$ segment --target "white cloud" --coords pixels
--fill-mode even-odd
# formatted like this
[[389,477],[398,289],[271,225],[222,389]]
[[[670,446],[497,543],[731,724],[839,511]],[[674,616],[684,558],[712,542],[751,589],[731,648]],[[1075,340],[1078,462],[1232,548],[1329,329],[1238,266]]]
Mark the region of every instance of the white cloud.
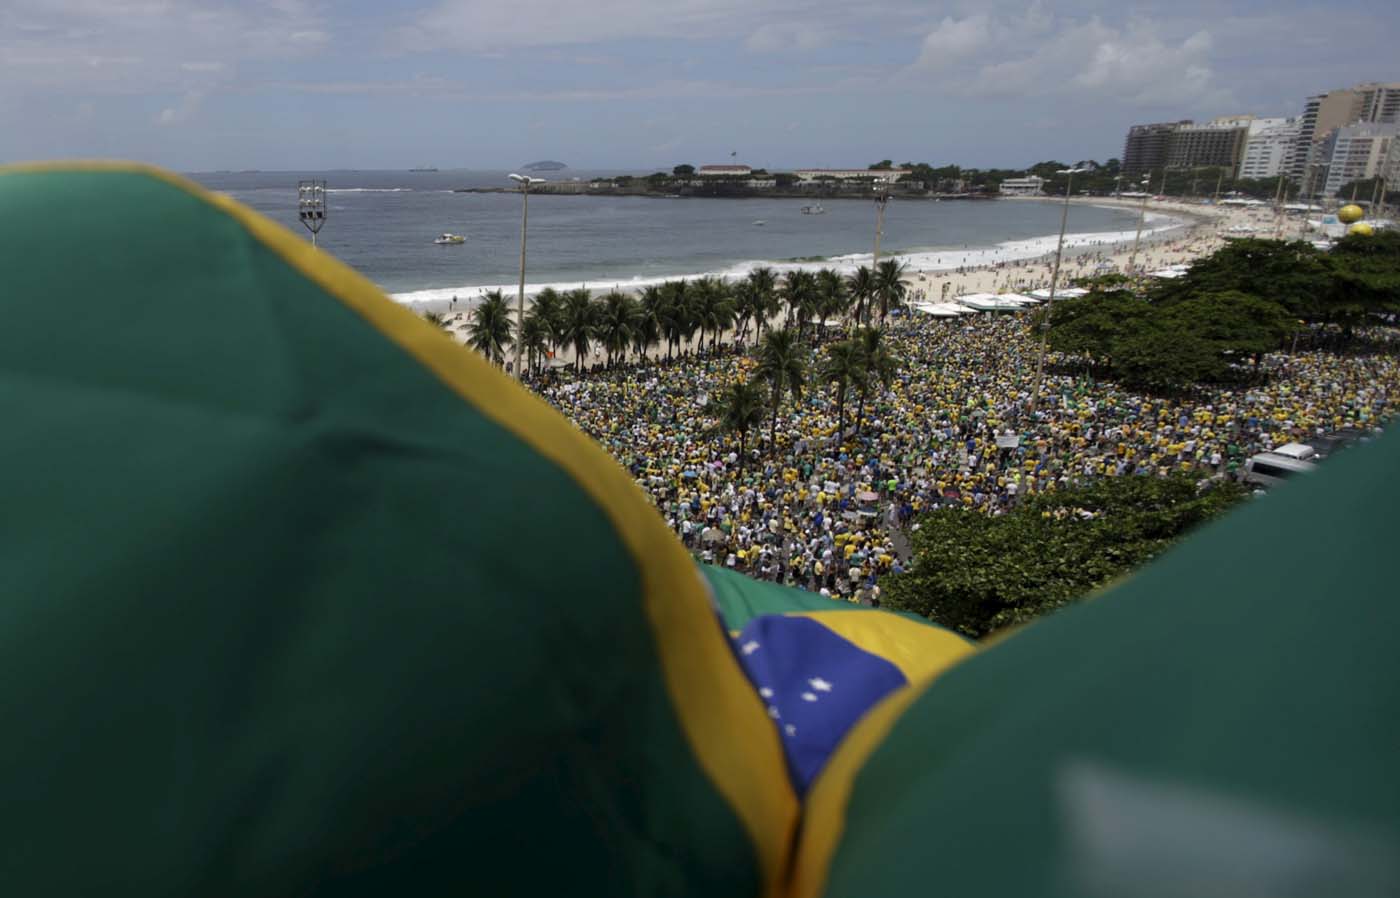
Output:
[[1071,94],[1106,97],[1125,104],[1138,106],[1229,103],[1229,93],[1217,86],[1211,63],[1213,41],[1208,31],[1198,30],[1181,40],[1162,36],[1165,30],[1153,22],[1139,21],[1116,27],[1095,17],[1084,20],[1056,19],[1036,3],[1020,15],[994,17],[978,13],[959,19],[945,18],[924,38],[920,54],[905,74],[945,92],[997,97],[1036,96]]
[[751,33],[745,41],[746,48],[754,52],[810,51],[829,45],[836,38],[834,32],[825,26],[803,21],[769,23],[762,25]]
[[[308,0],[0,0],[0,65],[25,65],[24,91],[29,92],[46,89],[83,90],[106,94],[206,90],[217,80],[228,77],[240,61],[257,62],[303,56],[323,50],[331,41],[320,13]],[[0,93],[20,89],[0,79]]]
[[986,15],[976,14],[960,20],[945,18],[923,41],[919,57],[915,64],[917,68],[932,71],[948,68],[988,49],[993,41],[990,21]]
[[156,123],[162,126],[169,126],[187,121],[197,113],[204,100],[204,93],[199,91],[190,91],[185,94],[178,105],[164,108],[156,117]]

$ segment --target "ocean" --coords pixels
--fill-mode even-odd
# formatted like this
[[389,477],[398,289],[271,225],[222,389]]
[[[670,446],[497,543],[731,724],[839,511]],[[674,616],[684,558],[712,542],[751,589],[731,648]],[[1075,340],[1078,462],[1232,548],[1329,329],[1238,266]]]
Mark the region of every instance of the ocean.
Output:
[[[736,278],[760,263],[780,268],[833,266],[846,271],[869,261],[875,222],[874,202],[857,199],[823,199],[824,215],[801,214],[805,199],[677,199],[556,195],[530,196],[527,288],[633,288],[673,277],[712,274]],[[327,219],[318,239],[319,246],[359,271],[401,303],[438,303],[457,296],[467,301],[484,289],[514,288],[518,277],[521,200],[518,194],[455,194],[454,188],[509,185],[506,172],[446,170],[434,172],[376,171],[196,173],[189,176],[212,190],[223,192],[309,238],[295,216],[298,179],[324,178],[329,189]],[[898,256],[914,269],[937,270],[1041,255],[1054,249],[1062,208],[1055,202],[890,200],[886,213],[881,257]],[[1067,246],[1089,246],[1131,240],[1138,221],[1131,209],[1074,204],[1069,214]],[[432,240],[445,231],[465,236],[464,245],[438,246]],[[550,180],[617,173],[566,171],[548,174]],[[1149,215],[1149,228],[1164,229],[1180,222]]]

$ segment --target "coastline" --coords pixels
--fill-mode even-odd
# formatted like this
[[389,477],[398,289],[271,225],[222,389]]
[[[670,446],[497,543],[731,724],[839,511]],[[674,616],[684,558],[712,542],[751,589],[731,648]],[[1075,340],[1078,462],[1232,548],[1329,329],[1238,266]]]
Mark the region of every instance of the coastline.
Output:
[[[623,274],[581,281],[527,282],[525,292],[530,297],[550,287],[561,292],[584,287],[594,290],[618,290],[631,293],[669,281],[715,277],[731,282],[741,279],[757,267],[768,267],[780,274],[788,271],[832,268],[845,275],[870,262],[871,252],[865,251],[820,258],[742,260],[721,268],[643,276]],[[988,245],[942,246],[895,250],[882,254],[882,259],[895,258],[905,263],[910,273],[949,272],[1043,258],[1054,253],[1058,235],[1054,233]],[[517,282],[493,284],[475,284],[389,293],[390,298],[419,312],[442,312],[451,309],[454,295],[460,308],[469,308],[486,292],[498,290],[514,296],[519,288]],[[1193,228],[1211,220],[1210,215],[1196,208],[1168,204],[1150,205],[1142,241],[1159,241],[1174,231]],[[1074,255],[1134,241],[1133,231],[1066,233],[1065,253]],[[1089,201],[1074,200],[1072,204],[1121,210],[1129,204],[1106,198],[1093,198]],[[1052,198],[1003,198],[1012,202],[1059,203]]]
[[[1221,247],[1230,228],[1253,226],[1272,233],[1277,221],[1270,210],[1195,207],[1171,203],[1148,204],[1148,215],[1156,212],[1172,222],[1153,231],[1144,229],[1135,265],[1146,272],[1188,263]],[[905,278],[911,300],[941,301],[972,293],[1023,292],[1049,287],[1053,272],[1054,247],[1058,235],[1029,241],[1011,241],[1024,244],[1048,240],[1043,252],[979,264],[932,269],[910,266]],[[1133,256],[1134,232],[1117,232],[1113,235],[1068,235],[1058,283],[1062,289],[1074,279],[1109,269],[1124,270]],[[447,333],[460,343],[468,339],[470,315],[476,296],[463,296],[455,308],[446,300],[409,304],[415,312],[445,314]],[[1284,237],[1301,237],[1304,222],[1288,221]],[[505,289],[511,308],[511,320],[515,319],[516,286]],[[573,362],[572,351],[562,346],[557,362]],[[633,292],[640,287],[625,282],[617,287],[624,292]],[[868,254],[846,257],[868,265]],[[584,359],[588,365],[601,359],[599,352]],[[802,267],[819,268],[829,263],[802,263]],[[1088,238],[1116,235],[1117,240],[1103,241]],[[681,350],[698,348],[694,342],[682,343]],[[1085,238],[1071,248],[1071,236]],[[733,339],[733,330],[725,330],[723,339]],[[548,285],[542,284],[526,290],[529,294]],[[611,289],[611,285],[599,284],[594,289]]]

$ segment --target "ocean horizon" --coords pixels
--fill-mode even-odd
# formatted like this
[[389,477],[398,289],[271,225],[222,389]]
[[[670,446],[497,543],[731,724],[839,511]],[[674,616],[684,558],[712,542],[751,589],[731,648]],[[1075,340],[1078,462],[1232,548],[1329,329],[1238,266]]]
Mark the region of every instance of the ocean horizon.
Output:
[[[823,215],[802,214],[801,208],[815,201],[801,198],[666,198],[544,194],[530,196],[527,292],[579,287],[632,290],[671,279],[710,276],[735,279],[764,264],[780,271],[832,267],[845,273],[870,262],[876,213],[869,199],[822,199]],[[309,239],[296,217],[296,181],[318,177],[327,181],[329,211],[317,245],[361,272],[398,302],[417,305],[471,300],[487,289],[515,290],[518,282],[521,197],[514,193],[459,193],[458,188],[508,186],[507,171],[441,170],[437,171],[239,172],[192,173],[188,176],[261,212]],[[912,271],[940,271],[1038,257],[1054,251],[1062,212],[1058,201],[936,201],[928,199],[892,199],[887,207],[881,257],[901,259]],[[1066,248],[1081,249],[1132,241],[1137,224],[1136,210],[1077,203],[1070,208]],[[1151,212],[1145,233],[1178,227],[1183,221]],[[565,170],[550,180],[581,179],[617,172]],[[465,236],[462,246],[437,246],[431,241],[445,231]]]

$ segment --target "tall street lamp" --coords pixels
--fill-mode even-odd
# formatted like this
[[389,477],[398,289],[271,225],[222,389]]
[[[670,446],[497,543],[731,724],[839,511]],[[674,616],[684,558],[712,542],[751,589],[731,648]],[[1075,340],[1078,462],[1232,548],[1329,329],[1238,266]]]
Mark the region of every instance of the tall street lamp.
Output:
[[1145,220],[1145,213],[1150,184],[1150,172],[1143,176],[1141,183],[1141,189],[1143,193],[1140,206],[1140,212],[1134,244],[1128,265],[1128,273],[1130,277],[1134,272],[1136,265],[1136,259],[1140,244],[1142,232]]
[[[1044,363],[1050,325],[1049,316],[1055,300],[1060,269],[1074,174],[1089,170],[1085,168],[1071,168],[1056,172],[1068,176],[1066,185],[1064,202],[1062,206],[1062,219],[1060,228],[1049,296],[1039,324],[1040,344],[1038,349],[1035,379],[1028,414],[1032,424],[1037,408],[1042,385]],[[1023,485],[1025,472],[1024,464],[1020,467],[1019,480]]]
[[517,183],[522,196],[522,216],[519,277],[516,337],[514,343],[514,371],[517,378],[523,378],[523,370],[521,366],[521,335],[523,331],[525,278],[526,272],[526,248],[528,213],[528,197],[532,185],[545,182],[543,178],[534,178],[514,173],[510,173],[509,178]]
[[298,218],[310,233],[313,248],[317,246],[317,236],[324,224],[326,216],[326,182],[322,180],[304,180],[298,182]]

